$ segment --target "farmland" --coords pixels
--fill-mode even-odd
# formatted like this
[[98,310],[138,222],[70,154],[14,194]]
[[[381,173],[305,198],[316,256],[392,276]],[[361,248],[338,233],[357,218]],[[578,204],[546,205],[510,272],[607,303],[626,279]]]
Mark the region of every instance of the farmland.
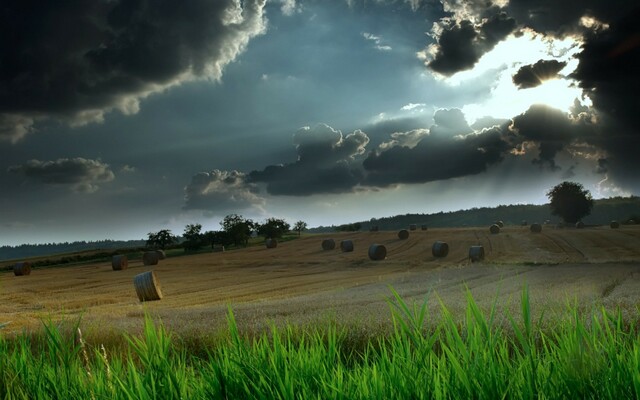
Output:
[[[409,303],[427,298],[434,315],[438,314],[439,298],[454,315],[466,308],[465,287],[469,289],[481,308],[487,310],[495,300],[499,310],[507,309],[516,316],[519,311],[519,298],[523,285],[528,284],[532,313],[555,313],[574,303],[581,309],[602,305],[611,309],[618,307],[627,315],[635,314],[640,294],[640,226],[624,226],[616,230],[605,227],[590,227],[581,230],[545,228],[541,234],[532,234],[526,226],[508,226],[495,236],[484,228],[436,229],[412,231],[408,240],[399,240],[395,232],[364,232],[306,236],[271,249],[260,246],[231,251],[168,258],[155,267],[143,266],[140,261],[132,261],[124,271],[113,271],[110,264],[102,263],[34,270],[31,275],[18,277],[9,272],[0,274],[0,323],[8,323],[3,331],[8,334],[40,328],[43,320],[76,320],[81,315],[83,330],[94,336],[123,331],[139,332],[145,312],[160,319],[170,331],[186,335],[225,329],[228,306],[232,306],[240,331],[261,331],[272,322],[312,326],[338,321],[345,325],[357,325],[363,329],[384,329],[390,321],[388,300],[391,286]],[[163,300],[141,304],[138,300],[132,283],[134,275],[151,269],[155,270],[165,296]],[[343,254],[339,249],[323,251],[320,243],[324,237],[354,240],[355,251]],[[371,242],[387,246],[387,260],[369,261],[366,250]],[[485,246],[486,260],[473,264],[467,259],[469,246],[478,244]],[[449,243],[450,251],[446,258],[433,258],[430,247],[436,239]]]

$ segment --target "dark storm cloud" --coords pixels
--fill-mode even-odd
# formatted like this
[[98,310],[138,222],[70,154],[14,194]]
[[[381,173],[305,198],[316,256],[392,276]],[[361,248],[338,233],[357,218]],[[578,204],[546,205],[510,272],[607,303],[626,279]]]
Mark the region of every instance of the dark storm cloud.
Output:
[[478,132],[472,133],[460,110],[440,110],[433,116],[437,124],[430,128],[428,134],[426,130],[409,132],[402,135],[396,134],[392,141],[381,145],[377,151],[371,152],[363,162],[363,166],[367,173],[365,185],[382,187],[402,183],[422,183],[477,174],[485,171],[488,166],[500,162],[504,155],[510,148],[504,138],[506,126],[498,126]]
[[236,212],[243,209],[260,208],[264,205],[264,199],[258,196],[258,188],[254,185],[246,182],[246,174],[236,171],[226,171],[214,170],[210,172],[201,172],[196,174],[192,177],[191,181],[185,188],[185,202],[184,209],[206,210],[223,214],[229,212]]
[[31,160],[21,165],[15,165],[8,168],[8,172],[24,175],[30,181],[54,185],[67,185],[75,192],[93,193],[99,189],[98,184],[112,181],[115,177],[108,164],[103,163],[99,160],[95,160],[82,158],[63,158],[53,161],[49,161]]
[[42,2],[33,0],[11,0],[3,3],[0,18],[0,50],[3,58],[0,64],[0,139],[15,141],[27,134],[37,119],[53,117],[78,125],[102,120],[107,112],[117,109],[126,114],[137,113],[140,99],[185,81],[202,78],[219,79],[225,66],[243,51],[250,39],[264,31],[266,22],[263,17],[264,0],[251,0],[241,3],[235,0],[195,0],[180,2],[169,0],[141,0]]
[[508,36],[516,27],[515,19],[509,17],[497,7],[493,7],[485,11],[488,15],[479,23],[475,23],[469,20],[444,19],[438,23],[437,44],[428,50],[432,57],[427,66],[436,72],[448,76],[460,71],[473,68],[482,55],[494,48],[496,44]]
[[515,134],[516,143],[531,142],[537,144],[539,153],[537,158],[533,162],[542,166],[547,165],[553,170],[559,169],[555,162],[556,155],[565,148],[578,137],[578,133],[579,127],[576,122],[571,119],[567,113],[542,105],[533,105],[526,112],[513,118],[509,130]]
[[277,195],[302,196],[323,193],[343,193],[352,192],[362,179],[362,170],[354,161],[355,157],[363,154],[369,141],[368,135],[358,130],[343,137],[342,132],[324,124],[320,124],[313,128],[306,127],[301,129],[295,134],[293,139],[299,159],[294,163],[268,166],[260,171],[252,171],[248,176],[248,181],[254,183],[265,183],[268,194]]
[[514,84],[520,89],[532,88],[540,85],[546,80],[555,78],[562,69],[566,66],[566,62],[560,62],[556,60],[540,60],[534,64],[526,65],[520,68],[512,78]]

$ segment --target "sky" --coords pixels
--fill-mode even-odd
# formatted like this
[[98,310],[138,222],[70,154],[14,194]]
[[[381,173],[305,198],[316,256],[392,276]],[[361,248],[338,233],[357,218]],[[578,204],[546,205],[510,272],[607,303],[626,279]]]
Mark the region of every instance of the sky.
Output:
[[114,0],[47,2],[32,0],[6,0],[0,18],[0,245],[107,239],[141,239],[162,228],[181,235],[186,224],[201,223],[204,230],[220,230],[220,220],[233,212],[260,222],[270,217],[324,226],[408,213],[426,213],[511,204],[544,204],[547,190],[566,179],[583,184],[595,198],[640,195],[640,76],[640,7],[630,0],[284,0]]

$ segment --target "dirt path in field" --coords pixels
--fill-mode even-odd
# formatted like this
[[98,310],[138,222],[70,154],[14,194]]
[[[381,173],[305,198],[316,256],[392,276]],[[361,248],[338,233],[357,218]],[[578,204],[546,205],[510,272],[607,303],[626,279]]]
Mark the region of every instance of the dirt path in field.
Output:
[[[152,268],[133,262],[125,271],[113,271],[107,263],[52,269],[35,269],[30,276],[16,277],[11,273],[0,274],[0,324],[8,322],[5,333],[40,327],[42,319],[74,318],[81,314],[88,330],[138,330],[145,310],[161,317],[164,323],[178,332],[198,332],[224,327],[227,306],[231,304],[241,327],[260,329],[270,321],[310,324],[331,321],[346,323],[364,321],[372,325],[388,323],[390,315],[386,300],[391,294],[390,285],[409,301],[429,298],[434,312],[438,312],[438,298],[453,312],[460,312],[466,304],[464,289],[468,287],[481,306],[487,309],[493,301],[517,314],[522,286],[528,284],[534,311],[563,309],[568,301],[576,301],[582,308],[601,303],[608,307],[620,307],[632,314],[640,302],[640,227],[569,229],[544,229],[542,234],[531,234],[527,227],[505,227],[498,235],[490,235],[487,228],[435,229],[427,231],[412,231],[408,240],[399,240],[394,232],[370,232],[327,235],[338,242],[336,250],[322,251],[320,244],[324,236],[310,235],[297,240],[280,244],[276,249],[254,247],[242,250],[169,258]],[[139,303],[132,282],[135,275],[151,269],[155,270],[165,298],[157,302]],[[384,244],[387,249],[387,260],[371,262],[366,255],[371,243]],[[487,255],[484,262],[471,264],[468,259],[468,247],[479,244],[484,246]],[[446,258],[434,258],[430,247],[436,239],[449,243],[450,251]],[[345,253],[339,251],[339,240],[348,238],[354,241],[355,252]]]

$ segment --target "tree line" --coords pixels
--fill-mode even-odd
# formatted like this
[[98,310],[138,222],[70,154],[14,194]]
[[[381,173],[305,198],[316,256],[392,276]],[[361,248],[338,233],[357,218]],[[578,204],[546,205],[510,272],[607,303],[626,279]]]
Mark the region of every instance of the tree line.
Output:
[[221,230],[215,231],[203,231],[200,223],[187,224],[182,235],[182,242],[168,229],[148,233],[146,245],[151,248],[165,249],[170,246],[179,244],[186,251],[196,251],[204,247],[227,246],[246,247],[253,235],[266,238],[280,239],[287,233],[292,231],[297,232],[298,236],[307,228],[307,223],[301,220],[296,222],[293,227],[283,219],[269,218],[264,223],[258,223],[239,214],[229,214],[220,222]]

